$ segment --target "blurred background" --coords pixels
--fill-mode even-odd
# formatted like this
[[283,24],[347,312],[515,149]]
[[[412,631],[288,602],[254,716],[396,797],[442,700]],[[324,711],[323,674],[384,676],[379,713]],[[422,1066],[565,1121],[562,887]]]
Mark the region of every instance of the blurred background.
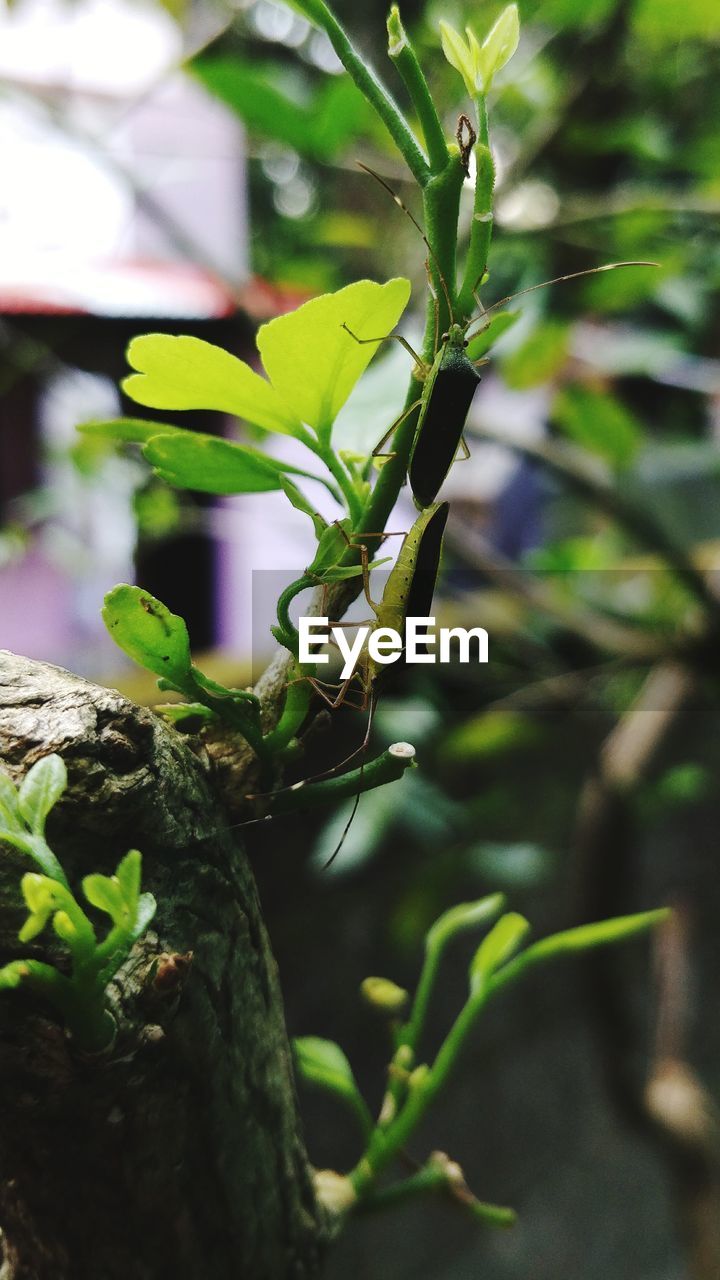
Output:
[[[498,175],[495,234],[485,304],[545,279],[620,259],[653,259],[659,267],[593,276],[518,299],[519,318],[494,349],[467,428],[471,459],[455,466],[445,488],[453,504],[437,611],[445,622],[489,629],[490,665],[421,668],[390,683],[376,713],[375,743],[407,739],[417,745],[422,770],[363,798],[340,855],[323,871],[349,816],[269,824],[248,837],[285,991],[290,1031],[339,1041],[373,1104],[381,1098],[388,1032],[357,995],[368,972],[413,985],[427,928],[446,906],[501,888],[538,932],[669,902],[678,909],[659,939],[541,974],[489,1012],[414,1153],[447,1149],[479,1197],[518,1207],[520,1226],[499,1236],[482,1231],[451,1204],[425,1204],[354,1222],[333,1251],[327,1274],[377,1280],[557,1280],[718,1280],[720,1263],[718,755],[717,572],[720,548],[720,7],[710,0],[521,0],[522,44],[493,89],[490,125]],[[76,423],[134,411],[118,391],[128,339],[148,330],[199,334],[252,361],[256,326],[313,295],[365,276],[411,275],[415,289],[406,334],[422,329],[424,250],[411,223],[356,164],[371,164],[418,213],[413,185],[322,34],[275,0],[16,0],[0,13],[0,646],[63,665],[152,703],[154,684],[125,665],[99,621],[103,593],[118,581],[137,581],[185,616],[205,670],[239,686],[272,650],[268,619],[249,608],[278,577],[307,563],[303,517],[274,495],[217,500],[168,489],[135,454],[75,434]],[[439,19],[485,34],[503,5],[411,0],[401,8],[450,134],[464,105],[462,82],[439,53]],[[380,353],[340,424],[346,446],[368,451],[403,399],[409,362],[402,350]],[[308,1145],[315,1164],[346,1169],[359,1155],[352,1123],[331,1101],[303,1092]],[[385,5],[337,0],[336,10],[398,97],[403,94],[385,54]],[[449,959],[427,1033],[430,1053],[462,1002],[469,952],[458,946]],[[363,717],[344,707],[302,771],[334,763],[363,738]],[[197,413],[176,419],[208,431],[250,434],[244,425]],[[413,511],[407,499],[390,524],[405,529]],[[468,186],[462,233],[473,210]]]

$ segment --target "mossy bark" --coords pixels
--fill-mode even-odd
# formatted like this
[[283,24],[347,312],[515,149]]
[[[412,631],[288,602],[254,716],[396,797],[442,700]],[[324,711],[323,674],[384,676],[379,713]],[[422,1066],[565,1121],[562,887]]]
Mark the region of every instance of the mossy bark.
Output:
[[[2,653],[0,657],[0,762],[18,780],[38,758],[56,750],[66,759],[71,787],[52,815],[49,836],[74,887],[89,869],[110,873],[129,847],[139,847],[144,857],[143,887],[155,892],[159,906],[153,929],[112,984],[118,1031],[112,1050],[95,1058],[83,1057],[44,1006],[15,991],[0,998],[0,1226],[2,1230],[2,1280],[224,1280],[307,1280],[319,1274],[325,1236],[297,1120],[290,1059],[277,977],[248,861],[227,832],[206,768],[178,734],[142,708],[57,668]],[[29,951],[17,943],[21,857],[0,848],[0,963]]]

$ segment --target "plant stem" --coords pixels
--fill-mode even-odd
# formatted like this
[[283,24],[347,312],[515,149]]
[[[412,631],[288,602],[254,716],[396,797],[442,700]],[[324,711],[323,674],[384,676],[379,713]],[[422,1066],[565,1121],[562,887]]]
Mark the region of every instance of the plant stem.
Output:
[[432,172],[436,174],[443,170],[448,160],[448,148],[441,123],[425,77],[414,49],[402,24],[397,5],[392,5],[387,24],[389,43],[388,52],[407,88],[422,128]]
[[312,449],[320,459],[324,462],[336,481],[345,501],[349,515],[354,523],[362,517],[363,503],[358,493],[351,477],[333,449],[328,445],[313,443]]
[[363,95],[382,121],[417,182],[423,187],[430,175],[430,168],[406,120],[395,101],[372,69],[353,45],[344,29],[324,0],[294,0],[295,6],[309,19],[325,31],[338,57]]
[[473,215],[464,275],[458,302],[460,312],[463,317],[470,317],[475,305],[474,295],[486,271],[493,228],[492,212],[495,177],[495,166],[490,148],[486,99],[480,95],[476,100],[478,128],[478,141],[475,147],[476,174]]
[[359,794],[399,779],[409,767],[414,765],[414,748],[405,743],[394,744],[379,756],[356,769],[340,775],[323,779],[317,782],[299,783],[276,793],[272,802],[273,815],[290,812],[298,809],[313,808],[335,803],[340,800],[353,798]]

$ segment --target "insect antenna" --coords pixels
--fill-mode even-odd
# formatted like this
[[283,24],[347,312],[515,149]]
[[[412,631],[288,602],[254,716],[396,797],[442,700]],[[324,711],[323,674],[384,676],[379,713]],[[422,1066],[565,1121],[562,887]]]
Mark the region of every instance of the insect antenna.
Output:
[[[355,796],[351,811],[338,843],[332,854],[323,865],[323,870],[329,868],[342,849],[356,815],[359,806],[361,791],[360,786]],[[364,740],[361,746],[342,764],[346,763],[363,751],[363,758],[360,768],[359,784],[361,785],[365,762],[364,755],[369,741],[377,699],[377,694],[373,690],[370,695],[370,701],[367,727]]]
[[437,272],[451,321],[455,323],[454,311],[447,285],[435,253],[421,225],[410,210],[383,177],[368,166],[361,162],[357,162],[359,166],[379,183],[388,193],[401,210],[407,215],[421,236]]
[[[499,307],[517,298],[538,290],[557,284],[600,273],[626,267],[660,267],[659,263],[651,261],[636,261],[632,260],[605,264],[597,267],[583,270],[559,276],[523,289],[515,293],[501,298],[483,310],[482,320]],[[482,331],[482,326],[475,333],[466,335],[468,341]]]

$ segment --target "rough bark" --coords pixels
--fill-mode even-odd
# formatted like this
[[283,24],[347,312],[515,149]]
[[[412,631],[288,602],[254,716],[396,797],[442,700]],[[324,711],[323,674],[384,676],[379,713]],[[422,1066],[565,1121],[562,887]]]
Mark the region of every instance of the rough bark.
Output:
[[[1,1280],[201,1280],[241,1277],[245,1280],[308,1280],[319,1272],[324,1237],[296,1116],[291,1069],[277,978],[248,862],[226,832],[203,765],[173,730],[120,696],[60,670],[3,653],[0,657],[0,761],[18,779],[36,759],[56,750],[66,759],[71,786],[51,818],[50,836],[73,886],[90,869],[110,873],[126,849],[137,846],[144,856],[144,884],[159,900],[154,930],[136,950],[113,988],[119,1035],[111,1051],[93,1059],[81,1056],[48,1011],[17,991],[0,998],[0,1216],[3,1256]],[[20,864],[6,848],[0,859],[0,962],[29,951],[17,942]],[[190,965],[166,960],[192,952]]]

